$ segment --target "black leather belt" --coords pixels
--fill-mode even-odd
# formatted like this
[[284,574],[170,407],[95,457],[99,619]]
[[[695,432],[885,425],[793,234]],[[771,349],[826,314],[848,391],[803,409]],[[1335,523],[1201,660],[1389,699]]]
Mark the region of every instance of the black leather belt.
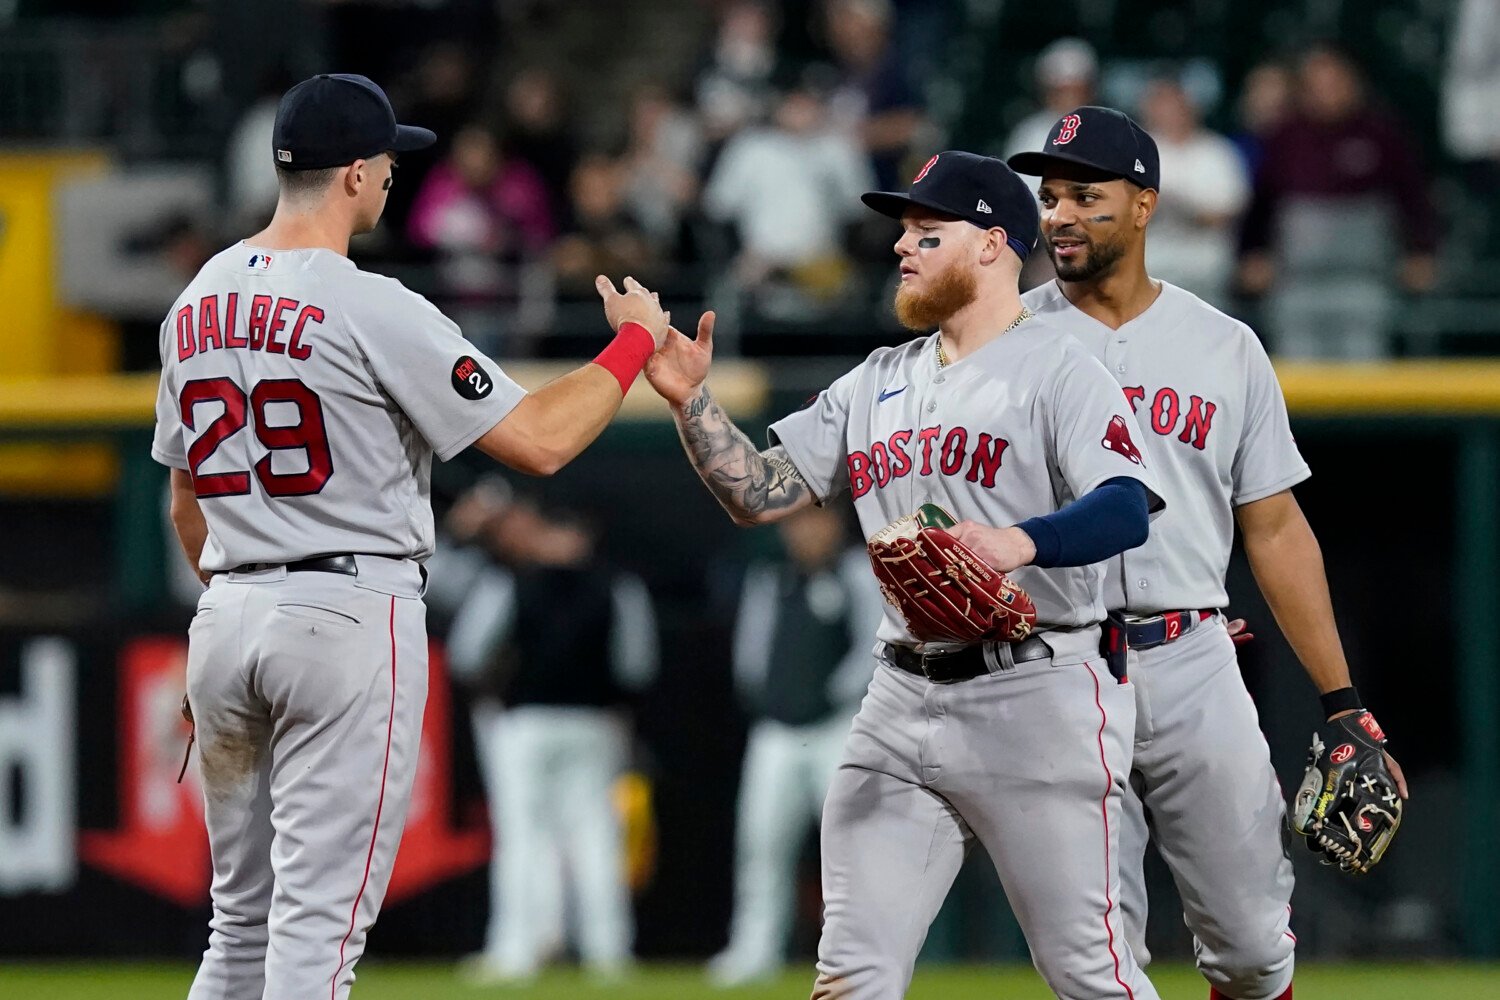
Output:
[[1139,620],[1126,620],[1126,632],[1129,648],[1135,650],[1149,649],[1172,642],[1186,634],[1202,622],[1212,618],[1216,612],[1214,608],[1166,612]]
[[358,576],[358,571],[354,554],[338,554],[314,557],[307,559],[284,563],[247,563],[236,567],[230,572],[247,573],[276,569],[284,567],[288,572],[318,572],[339,574],[349,576]]
[[[924,677],[934,683],[954,683],[991,673],[990,659],[985,654],[985,644],[976,644],[942,652],[921,653],[911,647],[885,644],[885,660],[903,671]],[[1039,636],[1034,636],[1011,646],[1012,661],[1018,663],[1048,658],[1052,655],[1051,647]],[[996,652],[995,657],[1002,655]]]

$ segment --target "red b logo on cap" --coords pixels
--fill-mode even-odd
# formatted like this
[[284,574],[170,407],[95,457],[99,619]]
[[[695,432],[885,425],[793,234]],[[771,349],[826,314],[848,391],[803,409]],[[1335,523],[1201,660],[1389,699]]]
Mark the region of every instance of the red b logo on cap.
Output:
[[1070,114],[1061,119],[1058,137],[1052,141],[1054,145],[1066,145],[1074,139],[1081,124],[1081,117],[1075,114]]
[[933,155],[924,165],[913,179],[913,184],[921,181],[928,173],[932,167],[939,159],[939,155]]

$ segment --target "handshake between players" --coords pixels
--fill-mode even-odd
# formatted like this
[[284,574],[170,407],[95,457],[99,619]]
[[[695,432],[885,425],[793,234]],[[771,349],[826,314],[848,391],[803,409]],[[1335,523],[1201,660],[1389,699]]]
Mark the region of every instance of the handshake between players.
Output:
[[698,326],[696,339],[690,339],[670,325],[670,313],[661,310],[658,295],[630,276],[623,278],[623,294],[609,277],[598,275],[595,284],[603,302],[607,321],[616,332],[626,323],[634,323],[648,329],[656,343],[656,349],[644,369],[651,384],[674,409],[685,406],[706,379],[712,356],[712,336],[716,315],[711,311],[702,314]]

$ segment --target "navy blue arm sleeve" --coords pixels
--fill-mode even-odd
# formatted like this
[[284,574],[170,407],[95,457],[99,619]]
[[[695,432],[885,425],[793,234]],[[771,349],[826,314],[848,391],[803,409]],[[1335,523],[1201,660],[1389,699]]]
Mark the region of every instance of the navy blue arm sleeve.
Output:
[[1080,566],[1102,561],[1146,542],[1149,530],[1148,491],[1140,481],[1127,477],[1117,477],[1108,480],[1086,495],[1051,514],[1026,520],[1018,525],[1035,543],[1036,555],[1031,564],[1044,568]]

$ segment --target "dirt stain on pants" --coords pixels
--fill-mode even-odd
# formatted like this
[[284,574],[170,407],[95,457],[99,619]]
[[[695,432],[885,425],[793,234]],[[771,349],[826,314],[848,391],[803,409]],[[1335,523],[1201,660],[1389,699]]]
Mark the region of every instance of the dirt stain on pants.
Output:
[[204,726],[199,725],[199,749],[202,784],[209,794],[228,790],[238,786],[250,775],[256,771],[268,748],[268,725],[257,720],[232,717],[218,720],[219,724],[212,727],[210,735],[203,732]]

